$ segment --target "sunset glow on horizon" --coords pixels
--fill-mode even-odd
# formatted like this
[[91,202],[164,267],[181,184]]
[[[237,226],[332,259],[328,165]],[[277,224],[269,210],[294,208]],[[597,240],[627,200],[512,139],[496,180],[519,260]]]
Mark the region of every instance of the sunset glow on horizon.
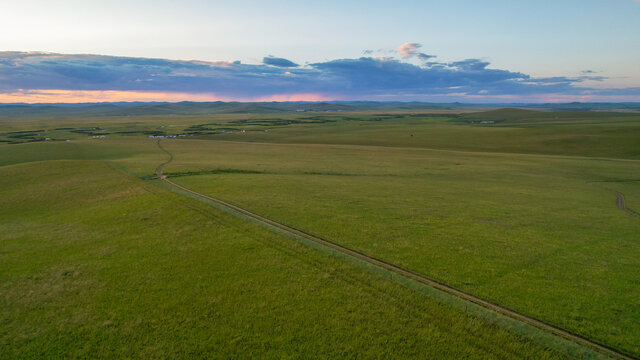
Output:
[[230,102],[260,102],[303,101],[310,102],[335,100],[318,94],[278,94],[264,97],[250,98],[235,98],[216,96],[215,94],[197,93],[161,92],[141,91],[90,90],[68,90],[50,89],[48,90],[26,90],[9,93],[0,93],[0,103],[24,103],[28,104],[47,103],[89,103],[112,102],[181,102],[185,101],[196,102],[213,102],[217,101]]

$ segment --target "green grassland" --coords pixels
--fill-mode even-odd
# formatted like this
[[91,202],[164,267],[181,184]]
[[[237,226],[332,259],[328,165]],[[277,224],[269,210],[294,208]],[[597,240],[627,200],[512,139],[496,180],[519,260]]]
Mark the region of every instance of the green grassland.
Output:
[[179,196],[125,173],[105,161],[46,161],[0,167],[0,264],[0,359],[115,358],[341,358],[362,357],[552,359],[560,355],[413,292],[383,278],[197,202]]
[[640,135],[640,113],[550,112],[510,109],[502,109],[480,113],[425,112],[405,113],[392,112],[383,114],[359,113],[248,114],[163,116],[79,117],[45,117],[25,118],[0,115],[0,143],[31,142],[29,137],[12,138],[14,132],[34,132],[20,135],[31,136],[36,142],[48,137],[54,141],[90,139],[94,136],[137,138],[150,135],[185,135],[189,138],[251,142],[344,144],[396,147],[411,147],[474,151],[567,155],[640,159],[640,150],[636,142]]
[[[440,281],[618,348],[636,353],[640,331],[640,289],[637,285],[640,277],[639,221],[616,208],[614,193],[586,184],[587,180],[631,176],[640,177],[640,163],[634,161],[504,154],[470,153],[416,149],[397,149],[380,147],[256,144],[166,141],[164,147],[175,154],[175,161],[166,168],[167,173],[178,172],[173,180],[183,185],[244,207],[270,218],[432,277]],[[185,169],[199,169],[198,175],[184,176]]]
[[[625,194],[629,209],[640,209],[640,194],[636,180],[640,179],[640,115],[632,113],[556,112],[509,109],[477,113],[446,111],[430,112],[259,114],[30,117],[0,116],[0,166],[1,192],[16,194],[2,210],[19,218],[5,221],[7,240],[27,236],[0,255],[12,260],[3,294],[18,293],[30,269],[52,269],[59,265],[42,260],[54,253],[59,263],[70,257],[84,266],[101,266],[99,282],[111,277],[113,282],[83,302],[69,305],[110,324],[108,329],[88,329],[81,319],[73,335],[100,339],[115,357],[126,345],[116,346],[125,328],[140,337],[135,339],[149,350],[142,357],[153,357],[175,348],[179,355],[205,335],[218,349],[203,349],[202,354],[236,354],[243,358],[263,352],[275,357],[305,354],[346,358],[363,350],[363,338],[346,339],[354,322],[365,327],[367,341],[384,327],[383,339],[365,357],[401,354],[417,357],[539,357],[536,346],[515,341],[510,355],[475,352],[478,345],[486,343],[486,349],[504,348],[505,339],[492,327],[482,341],[469,340],[477,333],[466,330],[436,335],[438,346],[428,343],[418,324],[422,315],[442,312],[457,329],[483,325],[428,301],[365,273],[222,214],[164,192],[128,175],[116,175],[101,159],[111,159],[140,175],[152,177],[156,167],[168,157],[148,135],[177,136],[160,141],[176,157],[164,170],[175,182],[217,197],[283,223],[361,251],[636,356],[640,356],[640,242],[640,220],[616,208],[614,189]],[[173,338],[188,321],[169,320],[170,328],[151,322],[155,315],[165,320],[177,307],[171,293],[195,294],[189,285],[206,291],[229,291],[228,304],[215,315],[230,327],[197,322],[191,315],[205,311],[206,305],[183,309],[194,328],[186,332],[195,338],[183,348],[168,340],[156,348],[148,347],[150,334],[160,333],[163,339]],[[114,258],[85,258],[96,245],[80,233],[72,244],[62,237],[69,225],[86,222],[99,230],[101,241],[134,251]],[[104,314],[117,295],[153,308],[167,300],[172,305],[141,314],[137,323],[127,323],[127,301],[117,306],[118,322]],[[253,284],[261,296],[282,290],[293,303],[271,297],[266,308],[242,296],[236,282]],[[320,295],[334,301],[330,307],[351,315],[333,317],[318,303],[308,282],[327,291]],[[96,214],[87,214],[83,209],[110,185],[127,195],[92,203]],[[11,325],[2,336],[7,339],[21,334],[16,324],[34,310],[24,307],[19,315],[4,318]],[[266,329],[276,323],[286,331],[275,348],[269,348]],[[375,306],[362,301],[345,302],[345,297],[375,288]],[[69,180],[78,195],[71,198],[55,192],[57,178]],[[263,322],[229,317],[235,301]],[[224,265],[233,281],[214,278],[209,269]],[[66,292],[46,298],[60,308],[70,300]],[[244,347],[235,338],[246,340],[252,326],[263,330]],[[174,252],[183,244],[193,244],[188,255],[177,260]],[[56,283],[62,276],[52,270],[46,275],[32,275]],[[272,270],[261,272],[243,262],[249,258]],[[333,282],[337,273],[349,273],[349,285]],[[29,195],[36,190],[17,190],[35,180],[40,197]],[[265,263],[264,253],[279,254],[280,263]],[[122,270],[138,257],[145,259],[145,264]],[[40,325],[33,319],[21,329],[31,331]],[[77,353],[80,358],[100,345],[96,343]],[[117,201],[129,201],[131,210],[121,211]],[[276,319],[269,306],[284,317],[290,311],[292,319]],[[286,347],[301,332],[299,347]],[[16,297],[5,300],[8,305],[22,307]],[[326,345],[337,341],[345,343],[338,351]],[[70,351],[50,334],[47,341]],[[39,250],[43,238],[51,240],[52,246]],[[168,274],[175,260],[181,273]],[[128,194],[130,188],[145,189],[144,194]],[[205,276],[207,288],[200,286],[196,276]],[[51,328],[61,318],[48,314]],[[17,258],[40,259],[20,265]],[[280,280],[296,275],[291,286]],[[58,230],[40,235],[57,222]],[[141,296],[152,289],[153,300]],[[335,334],[321,334],[335,325]],[[303,311],[304,302],[317,304]],[[105,177],[118,177],[107,186]],[[116,285],[134,284],[119,291]],[[191,306],[185,294],[181,304]]]
[[[640,114],[584,113],[558,113],[507,109],[486,112],[482,114],[429,114],[325,115],[301,117],[302,124],[274,126],[261,125],[257,122],[247,124],[246,133],[238,132],[210,135],[206,135],[210,139],[265,142],[373,145],[391,147],[412,147],[472,151],[567,155],[640,159],[640,149],[637,145],[637,140],[640,136]],[[495,118],[494,123],[482,124],[490,118]],[[320,120],[327,121],[323,123],[311,123]]]

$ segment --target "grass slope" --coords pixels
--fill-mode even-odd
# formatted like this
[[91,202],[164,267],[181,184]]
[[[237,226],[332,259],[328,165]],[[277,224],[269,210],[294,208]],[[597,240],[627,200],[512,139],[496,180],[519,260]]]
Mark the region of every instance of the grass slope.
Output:
[[[453,286],[633,354],[640,354],[636,339],[640,336],[640,289],[635,285],[639,282],[640,250],[637,240],[640,222],[615,207],[615,195],[604,189],[587,185],[588,180],[640,177],[640,163],[636,161],[504,154],[475,153],[349,146],[285,145],[195,141],[166,141],[164,146],[175,154],[175,160],[165,170],[185,175],[190,168],[197,175],[175,177],[175,182],[247,208],[262,215],[426,275]],[[630,195],[627,206],[634,208],[634,198]]]
[[[153,115],[141,105],[133,116],[95,116],[101,112],[56,115],[44,109],[41,116],[0,116],[0,169],[29,169],[30,174],[10,174],[0,180],[0,192],[5,196],[0,211],[8,219],[3,224],[1,235],[11,239],[32,226],[40,226],[24,244],[10,244],[25,258],[37,253],[36,239],[52,238],[51,244],[59,244],[76,219],[83,219],[114,239],[149,241],[146,231],[174,242],[213,236],[199,233],[196,226],[165,238],[178,224],[153,222],[158,234],[143,225],[150,219],[117,217],[117,203],[91,204],[102,188],[82,180],[103,173],[92,161],[38,163],[42,160],[115,160],[138,174],[151,175],[166,156],[147,135],[190,135],[178,140],[164,140],[177,159],[165,169],[176,181],[248,208],[262,214],[398,264],[637,356],[640,318],[638,220],[615,208],[615,194],[604,188],[586,185],[587,180],[625,194],[628,208],[640,211],[639,164],[640,115],[632,113],[558,112],[503,109],[481,113],[444,110],[429,114],[416,110],[384,113],[206,114],[190,111],[183,116]],[[143,213],[160,207],[163,220],[174,217],[184,222],[196,217],[173,213],[173,195],[159,194],[156,189],[132,212]],[[57,211],[66,205],[51,232],[37,222],[43,211]],[[55,245],[48,253],[65,260],[67,255],[79,256],[81,251]],[[113,225],[93,219],[84,209],[102,209],[97,213],[115,212],[109,218]],[[80,179],[67,188],[55,179],[75,174]],[[28,191],[17,191],[33,181],[39,185]],[[82,251],[89,253],[95,244],[86,243]],[[35,265],[27,261],[21,270],[27,271]],[[61,189],[83,199],[65,197]],[[215,227],[206,230],[218,234],[226,233]],[[138,252],[150,259],[160,255]],[[15,328],[6,334],[18,334]]]
[[197,202],[177,196],[127,174],[103,161],[46,161],[0,167],[0,359],[111,358],[384,358],[551,359],[559,356],[529,342],[460,313],[342,261],[327,256]]

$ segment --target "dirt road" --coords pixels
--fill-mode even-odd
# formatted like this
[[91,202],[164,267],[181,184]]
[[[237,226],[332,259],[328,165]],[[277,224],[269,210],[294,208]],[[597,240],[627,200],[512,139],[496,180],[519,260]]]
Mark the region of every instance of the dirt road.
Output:
[[614,193],[616,194],[616,206],[621,210],[629,214],[630,215],[640,218],[640,214],[637,213],[627,208],[626,205],[625,199],[623,194],[617,191],[601,185],[597,185],[593,183],[596,181],[590,181],[586,184],[596,186]]
[[173,161],[173,154],[166,150],[162,145],[160,139],[158,139],[157,142],[157,146],[164,152],[169,155],[169,159],[165,162],[159,165],[156,169],[156,177],[157,177],[161,179],[166,179],[166,176],[163,175],[163,170],[164,166],[165,166]]

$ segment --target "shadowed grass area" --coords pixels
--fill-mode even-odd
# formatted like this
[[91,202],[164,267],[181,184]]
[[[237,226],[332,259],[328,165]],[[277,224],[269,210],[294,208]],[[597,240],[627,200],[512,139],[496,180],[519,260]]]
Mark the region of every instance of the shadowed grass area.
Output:
[[1,358],[193,358],[272,358],[295,357],[337,358],[362,357],[551,359],[559,356],[525,340],[424,297],[394,283],[194,201],[170,193],[124,173],[104,161],[50,161],[0,167],[0,274]]
[[106,159],[117,160],[132,171],[142,174],[149,175],[153,174],[157,165],[165,160],[166,154],[158,151],[156,139],[117,137],[110,137],[103,139],[84,139],[67,142],[48,142],[12,145],[3,145],[0,149],[0,166],[38,161],[55,160],[95,160]]

